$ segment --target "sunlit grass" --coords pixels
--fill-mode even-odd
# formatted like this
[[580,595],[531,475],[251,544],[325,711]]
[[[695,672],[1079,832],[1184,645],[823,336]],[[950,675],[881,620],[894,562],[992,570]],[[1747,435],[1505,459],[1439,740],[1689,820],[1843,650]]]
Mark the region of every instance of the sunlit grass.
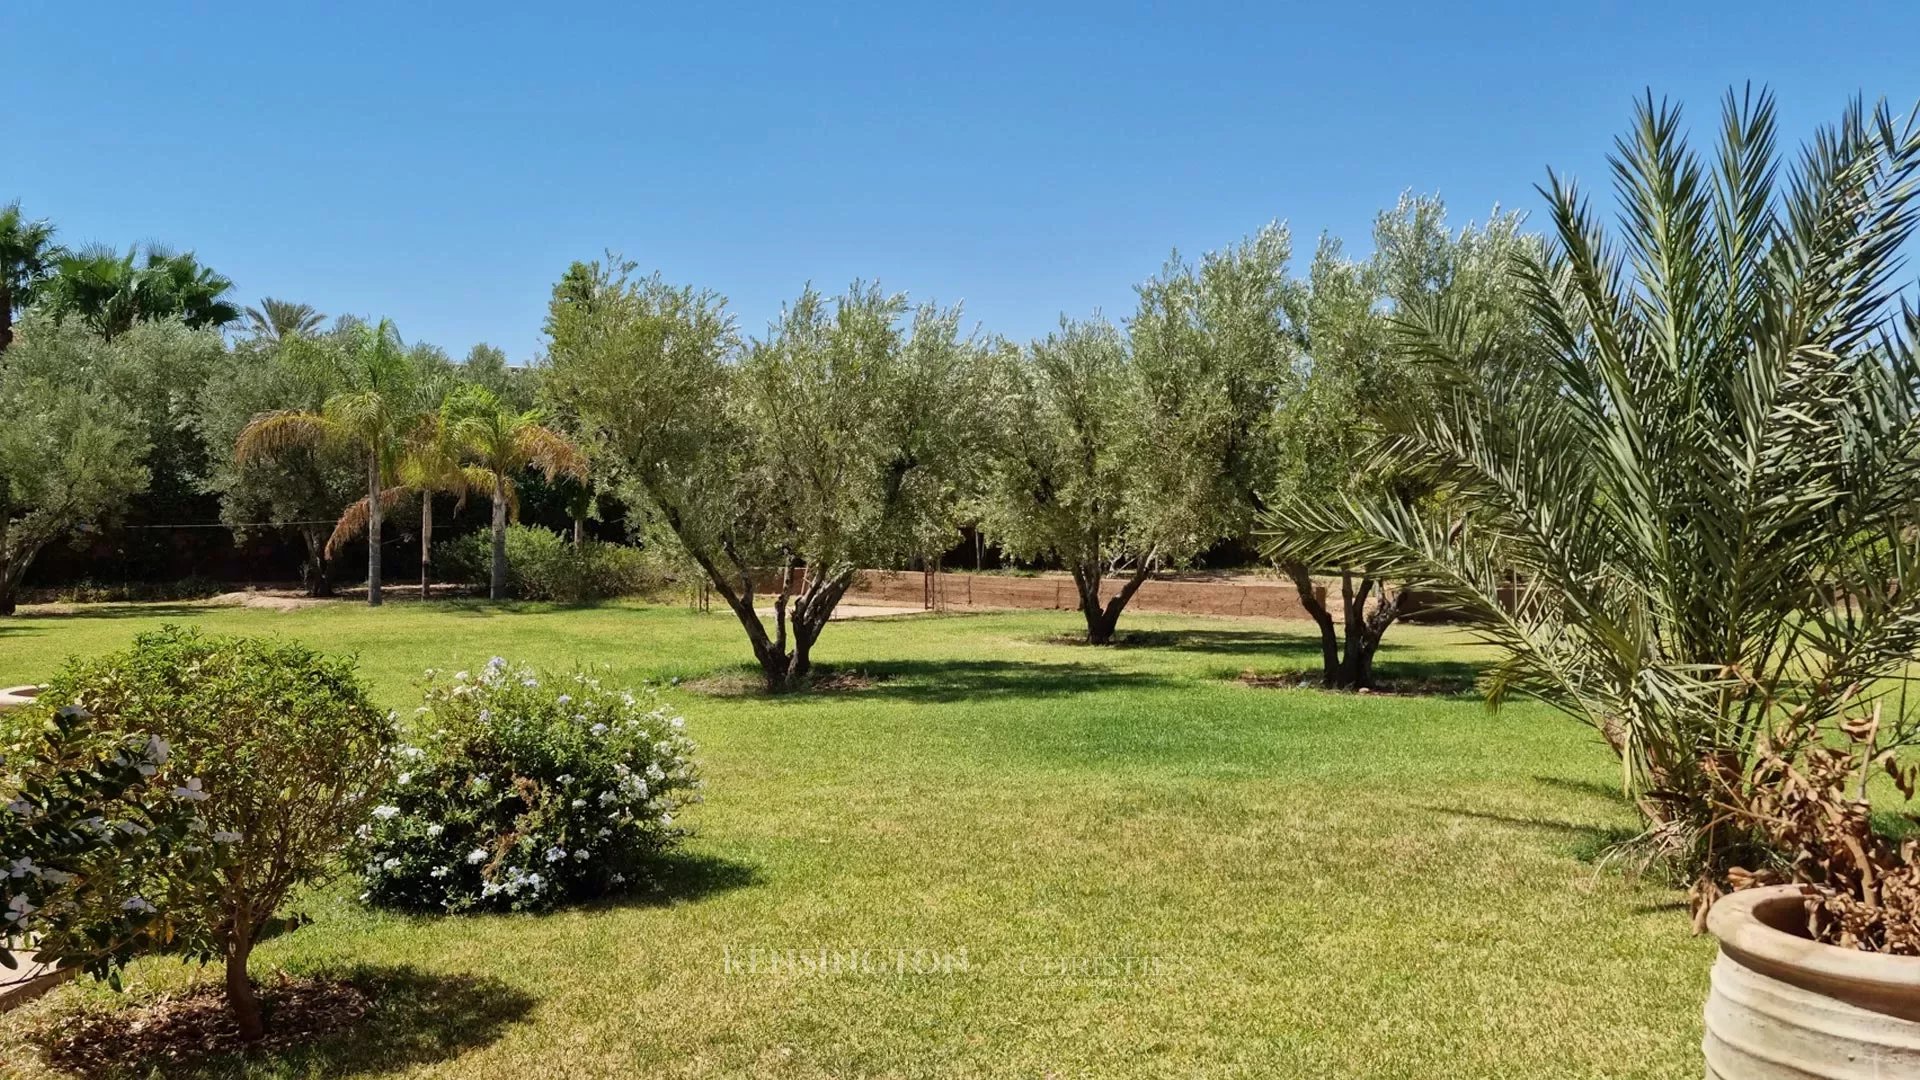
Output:
[[[361,971],[390,997],[359,1034],[298,1051],[202,1064],[187,1075],[623,1077],[1694,1076],[1710,942],[1692,937],[1676,894],[1595,870],[1590,856],[1635,820],[1613,792],[1618,770],[1595,737],[1535,705],[1489,714],[1476,699],[1338,695],[1239,686],[1240,671],[1295,669],[1318,656],[1304,628],[1281,623],[1128,616],[1139,643],[1107,650],[1058,643],[1075,616],[1049,613],[904,618],[833,625],[821,641],[820,660],[874,677],[868,690],[777,699],[674,692],[701,747],[709,800],[692,815],[699,833],[656,894],[624,904],[537,917],[407,918],[362,910],[348,881],[307,902],[315,924],[264,946],[258,962],[300,973]],[[33,680],[69,652],[97,653],[169,618],[227,631],[288,633],[329,649],[354,651],[381,701],[408,708],[420,669],[475,664],[496,653],[545,665],[608,663],[620,679],[700,679],[741,669],[746,644],[731,617],[666,608],[559,609],[398,604],[376,612],[344,604],[296,612],[120,608],[0,623],[0,684]],[[754,950],[819,952],[923,950],[965,960],[938,974],[727,971]],[[1382,672],[1445,673],[1478,657],[1450,630],[1405,626],[1388,638]],[[39,1076],[20,1034],[64,1009],[115,1004],[103,989],[73,988],[0,1023],[0,1057],[23,1076]],[[157,959],[135,967],[134,995],[210,975]]]

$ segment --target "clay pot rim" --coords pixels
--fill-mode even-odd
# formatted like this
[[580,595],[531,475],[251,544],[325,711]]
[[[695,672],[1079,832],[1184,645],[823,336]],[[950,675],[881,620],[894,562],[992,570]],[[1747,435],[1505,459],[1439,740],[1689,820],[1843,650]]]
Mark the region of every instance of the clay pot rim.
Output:
[[1777,926],[1798,924],[1804,916],[1803,898],[1808,892],[1802,885],[1790,884],[1737,891],[1716,901],[1708,914],[1707,930],[1726,948],[1765,963],[1878,992],[1920,993],[1920,957],[1867,952],[1815,941]]

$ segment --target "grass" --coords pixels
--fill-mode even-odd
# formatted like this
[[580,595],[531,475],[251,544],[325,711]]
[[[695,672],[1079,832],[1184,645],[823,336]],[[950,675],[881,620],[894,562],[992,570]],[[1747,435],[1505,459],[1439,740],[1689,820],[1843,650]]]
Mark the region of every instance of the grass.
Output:
[[[701,748],[709,800],[691,815],[699,832],[656,893],[629,902],[538,917],[408,918],[361,909],[348,882],[306,900],[315,923],[262,947],[258,970],[346,974],[375,989],[376,1008],[359,1032],[299,1049],[167,1067],[166,1076],[865,1077],[1694,1076],[1711,941],[1690,936],[1678,894],[1595,870],[1592,855],[1635,821],[1614,793],[1616,766],[1589,732],[1534,705],[1489,714],[1473,697],[1360,696],[1243,686],[1241,672],[1296,670],[1318,656],[1304,626],[1130,614],[1134,646],[1102,650],[1059,643],[1074,615],[1024,612],[873,620],[831,626],[817,656],[872,677],[865,689],[785,698],[676,692]],[[609,663],[617,677],[721,681],[743,669],[745,641],[730,617],[668,608],[394,604],[377,612],[343,604],[287,613],[144,604],[0,621],[0,686],[37,678],[66,654],[105,651],[164,621],[195,621],[214,631],[279,632],[358,655],[378,698],[406,709],[420,668],[480,663],[495,652],[545,665]],[[66,1011],[117,1005],[105,989],[75,986],[0,1021],[0,1072],[44,1077],[24,1034]],[[1446,629],[1404,626],[1387,639],[1383,675],[1453,676],[1479,657]],[[768,970],[768,954],[866,951],[879,972]],[[131,992],[145,995],[214,975],[155,959],[131,971]],[[896,949],[952,957],[947,973],[894,972]]]

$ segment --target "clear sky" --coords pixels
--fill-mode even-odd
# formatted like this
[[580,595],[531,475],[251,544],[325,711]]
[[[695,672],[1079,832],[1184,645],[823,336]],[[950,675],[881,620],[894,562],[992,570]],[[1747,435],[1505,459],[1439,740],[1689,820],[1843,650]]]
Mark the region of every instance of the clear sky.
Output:
[[1920,3],[1757,2],[1450,6],[1432,3],[799,5],[444,3],[211,4],[0,0],[0,197],[57,220],[64,242],[156,240],[191,249],[236,281],[244,302],[266,294],[397,321],[404,334],[462,354],[477,340],[503,346],[517,363],[537,353],[547,290],[569,261],[614,249],[669,277],[726,293],[746,330],[756,333],[807,280],[836,291],[858,275],[923,298],[964,302],[972,321],[1013,337],[1045,333],[1062,313],[1130,312],[1133,284],[1154,272],[1174,246],[1193,254],[1223,245],[1278,217],[1293,225],[1298,252],[1327,230],[1364,252],[1373,214],[1407,188],[1443,194],[1461,224],[1498,202],[1531,210],[1548,165],[1601,187],[1607,148],[1643,87],[1683,101],[1704,136],[1726,86],[1751,80],[1772,85],[1792,144],[1857,92],[1907,108],[1920,98]]

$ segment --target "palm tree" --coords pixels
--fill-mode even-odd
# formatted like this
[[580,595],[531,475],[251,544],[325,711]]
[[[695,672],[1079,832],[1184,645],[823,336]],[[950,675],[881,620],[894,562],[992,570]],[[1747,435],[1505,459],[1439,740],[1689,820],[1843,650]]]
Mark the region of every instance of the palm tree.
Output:
[[351,388],[329,397],[318,412],[284,410],[257,415],[242,431],[234,447],[237,460],[271,456],[295,447],[312,447],[329,442],[347,445],[365,457],[368,484],[364,521],[368,536],[368,603],[373,607],[382,603],[381,548],[385,479],[399,455],[415,413],[413,372],[391,321],[383,320],[377,327],[362,325],[355,329],[346,356],[338,358],[344,383]]
[[[1611,237],[1573,185],[1550,177],[1551,244],[1517,265],[1536,326],[1526,355],[1502,355],[1470,298],[1445,298],[1401,314],[1401,348],[1453,377],[1451,388],[1428,413],[1390,417],[1386,454],[1439,486],[1438,510],[1386,497],[1329,515],[1286,503],[1274,520],[1343,562],[1382,562],[1468,614],[1504,655],[1486,676],[1489,697],[1537,696],[1595,727],[1622,759],[1624,783],[1650,819],[1638,851],[1669,858],[1695,876],[1697,911],[1713,900],[1726,869],[1770,856],[1740,811],[1764,750],[1790,755],[1903,675],[1920,642],[1920,358],[1920,317],[1892,284],[1920,213],[1920,126],[1854,105],[1789,167],[1777,160],[1771,97],[1727,95],[1722,134],[1709,163],[1688,148],[1677,108],[1645,101],[1613,161],[1622,220]],[[1876,734],[1882,749],[1920,741],[1914,719],[1893,708]]]
[[19,201],[0,205],[0,352],[4,352],[13,340],[13,313],[31,303],[36,289],[52,269],[62,252],[52,241],[56,228],[46,220],[25,220]]
[[247,307],[244,313],[249,333],[271,341],[282,342],[296,338],[311,337],[320,330],[325,318],[313,305],[265,297],[258,307]]
[[76,316],[101,337],[113,338],[127,331],[137,321],[177,317],[193,328],[216,328],[238,319],[240,310],[227,299],[233,282],[200,263],[192,252],[178,253],[157,245],[148,245],[143,258],[137,246],[123,253],[110,246],[95,244],[64,254],[56,261],[55,272],[46,285],[47,305],[57,318]]
[[[476,488],[490,488],[492,479],[485,471],[464,463],[465,448],[456,430],[456,424],[444,403],[441,409],[420,414],[411,426],[396,466],[397,482],[381,491],[383,512],[392,509],[408,493],[417,494],[421,501],[421,599],[430,598],[434,495],[443,493],[456,497],[455,513],[465,506],[468,495]],[[371,502],[364,497],[347,508],[327,542],[324,554],[329,558],[368,527]]]
[[583,481],[587,474],[586,455],[569,438],[545,425],[541,411],[516,412],[503,404],[489,389],[469,385],[449,404],[457,417],[455,429],[460,442],[477,458],[477,466],[489,477],[492,499],[492,555],[489,596],[496,600],[504,598],[506,577],[505,535],[509,516],[517,517],[517,490],[514,478],[529,468],[539,468],[550,480],[562,475]]

